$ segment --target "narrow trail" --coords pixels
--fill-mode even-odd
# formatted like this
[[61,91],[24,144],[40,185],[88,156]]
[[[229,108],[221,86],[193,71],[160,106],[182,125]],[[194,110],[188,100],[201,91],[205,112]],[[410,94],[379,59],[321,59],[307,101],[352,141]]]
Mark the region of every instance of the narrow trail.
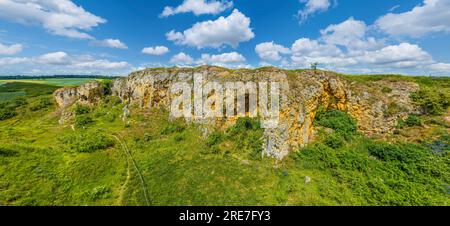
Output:
[[119,142],[123,150],[128,158],[127,159],[127,178],[125,182],[122,186],[123,191],[120,198],[122,203],[123,195],[123,193],[126,186],[131,178],[131,173],[128,166],[129,166],[129,162],[131,162],[137,173],[139,177],[141,185],[141,187],[143,191],[146,203],[149,207],[150,203],[147,192],[147,188],[145,184],[145,182],[141,172],[138,167],[136,162],[131,154],[131,153],[126,143],[127,142],[121,141],[124,140],[118,137],[121,135],[110,135]]
[[127,175],[125,181],[121,187],[120,189],[120,193],[118,201],[118,205],[123,205],[124,201],[124,195],[126,191],[126,189],[131,179],[131,173],[130,166],[131,166],[129,162],[128,156],[127,156],[123,147],[121,143],[122,149],[124,151],[125,161],[126,159]]

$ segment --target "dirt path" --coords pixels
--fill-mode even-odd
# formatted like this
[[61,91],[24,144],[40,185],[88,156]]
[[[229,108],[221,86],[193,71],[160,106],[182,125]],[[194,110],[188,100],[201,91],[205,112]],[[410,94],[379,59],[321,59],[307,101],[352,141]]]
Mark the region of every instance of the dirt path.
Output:
[[124,140],[118,137],[121,135],[110,135],[119,142],[121,146],[123,151],[124,151],[127,158],[127,177],[124,184],[122,185],[121,192],[119,200],[120,204],[123,203],[123,198],[125,191],[127,185],[131,179],[131,174],[129,164],[130,166],[129,162],[131,162],[135,169],[139,177],[141,185],[141,187],[143,191],[146,203],[149,207],[150,203],[147,192],[147,188],[144,180],[140,170],[139,169],[136,163],[136,162],[132,156],[130,151],[126,143],[127,142],[121,141]]

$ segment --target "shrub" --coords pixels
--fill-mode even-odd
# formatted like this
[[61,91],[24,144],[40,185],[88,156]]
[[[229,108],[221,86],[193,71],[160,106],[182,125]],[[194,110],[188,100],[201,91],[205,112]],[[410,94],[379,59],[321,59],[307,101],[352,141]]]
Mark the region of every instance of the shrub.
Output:
[[357,129],[357,125],[356,120],[354,120],[351,116],[344,112],[337,110],[331,110],[329,111],[319,111],[315,119],[315,124],[325,127],[330,128],[343,135],[347,138],[348,136],[356,133]]
[[414,126],[420,126],[422,125],[422,121],[421,120],[418,116],[410,115],[405,121],[405,123],[406,125],[411,127]]
[[206,144],[208,147],[212,147],[217,144],[221,142],[224,138],[222,133],[220,131],[216,131],[214,132],[208,136],[207,141],[206,139]]
[[433,115],[439,115],[445,112],[450,105],[450,97],[448,93],[444,93],[438,90],[432,90],[428,88],[422,88],[422,89],[418,91],[411,94],[411,98],[415,104],[419,106],[424,114]]
[[75,107],[74,111],[76,115],[80,115],[87,114],[91,111],[90,110],[88,106],[84,106],[84,105],[77,104]]
[[422,119],[421,121],[420,117],[414,115],[410,115],[406,120],[399,120],[397,127],[398,128],[402,128],[406,126],[409,127],[417,126],[421,126],[422,124]]
[[262,138],[264,130],[260,127],[260,123],[259,119],[246,117],[244,118],[239,118],[234,126],[230,127],[227,132],[227,139],[235,141],[235,145],[236,151],[247,153],[251,159],[257,159],[261,157],[263,141]]
[[176,142],[180,142],[184,140],[185,140],[185,136],[182,134],[176,134],[174,137],[174,141]]
[[334,133],[327,135],[323,142],[329,147],[334,149],[338,149],[342,147],[344,144],[344,140],[341,135]]
[[14,117],[18,114],[17,113],[15,109],[11,107],[4,107],[6,108],[1,108],[0,111],[0,121],[6,120]]
[[176,123],[170,123],[163,128],[161,132],[162,135],[167,135],[172,134],[177,132],[181,132],[184,131],[185,127],[183,125]]
[[386,161],[394,161],[405,162],[409,163],[412,162],[416,162],[423,157],[427,153],[424,149],[416,145],[410,144],[391,144],[382,142],[378,142],[370,145],[368,147],[369,154],[381,160]]
[[153,136],[151,134],[147,133],[145,133],[144,136],[144,141],[147,142],[151,141],[153,138]]
[[313,168],[326,169],[336,168],[340,165],[339,160],[336,154],[336,151],[327,146],[322,143],[318,142],[319,143],[313,143],[302,149],[301,151],[297,152],[297,158],[303,159],[308,166],[312,166]]
[[91,124],[95,122],[94,121],[91,117],[84,115],[79,115],[75,117],[75,124],[77,127],[81,127],[81,128]]
[[77,133],[70,134],[59,138],[60,141],[68,146],[70,150],[82,153],[90,153],[99,150],[106,149],[114,145],[114,141],[110,138],[106,136],[102,131],[96,130],[96,131]]
[[244,132],[245,132],[248,130],[257,130],[261,128],[260,125],[260,121],[252,118],[246,117],[242,118],[238,118],[236,124],[228,129],[228,133],[233,134],[238,134]]
[[15,98],[12,103],[15,108],[23,106],[29,103],[27,101],[24,97],[17,97],[19,98]]
[[10,157],[18,155],[18,152],[15,150],[10,149],[5,147],[0,147],[0,157]]
[[107,79],[103,80],[101,80],[101,84],[103,89],[104,95],[111,95],[112,93],[111,87],[112,85],[113,80]]
[[32,111],[36,111],[47,108],[48,107],[52,105],[52,103],[49,98],[42,98],[37,101],[31,104],[29,108]]

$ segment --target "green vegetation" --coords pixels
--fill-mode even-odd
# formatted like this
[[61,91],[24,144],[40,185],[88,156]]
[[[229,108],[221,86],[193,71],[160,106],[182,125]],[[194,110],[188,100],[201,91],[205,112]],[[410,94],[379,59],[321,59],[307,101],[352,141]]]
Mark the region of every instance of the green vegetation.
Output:
[[[242,118],[233,126],[223,130],[215,130],[179,120],[169,120],[169,113],[160,109],[143,109],[131,108],[131,114],[125,124],[121,119],[123,105],[117,97],[108,96],[95,106],[89,107],[78,105],[73,106],[74,117],[63,126],[58,124],[59,117],[50,96],[57,87],[40,84],[8,83],[0,87],[0,93],[23,91],[25,96],[0,102],[2,111],[7,108],[16,115],[0,120],[0,205],[146,205],[144,190],[148,195],[151,205],[450,205],[450,139],[448,122],[438,115],[410,115],[398,129],[400,133],[386,139],[369,138],[357,133],[357,122],[344,112],[321,108],[316,117],[315,126],[319,129],[314,142],[292,153],[282,161],[262,157],[263,132],[258,119]],[[440,86],[446,92],[443,83],[428,82],[424,79],[420,84],[424,87]],[[421,143],[408,140],[406,136],[421,137]],[[131,157],[136,164],[139,172],[131,165]],[[139,174],[143,177],[144,187],[139,178]],[[306,182],[304,177],[310,177],[311,181]]]
[[3,120],[9,119],[17,115],[17,113],[14,108],[8,107],[2,107],[0,110],[0,121]]
[[397,127],[402,128],[406,126],[410,127],[417,126],[421,126],[423,123],[420,117],[415,115],[411,115],[405,120],[400,120]]
[[[297,153],[296,160],[303,168],[320,170],[333,176],[339,184],[346,184],[351,191],[366,205],[449,205],[448,189],[450,178],[449,166],[450,162],[450,148],[440,155],[436,155],[428,146],[409,143],[399,143],[391,144],[381,141],[376,141],[354,133],[346,133],[353,134],[349,142],[339,138],[339,134],[343,131],[338,129],[330,134],[322,134],[321,139],[309,145]],[[320,121],[328,122],[324,126],[330,128],[353,128],[354,124],[351,120],[342,120],[345,122],[335,120],[337,115],[342,118],[345,113],[333,111],[322,115]],[[415,119],[406,120],[415,123]]]
[[[357,132],[357,122],[351,117],[347,114],[341,111],[335,110],[331,110],[327,111],[322,108],[318,110],[318,111],[314,122],[316,125],[332,129],[336,132],[337,135],[345,137],[346,139],[350,137]],[[332,139],[339,139],[337,138],[329,138]]]
[[107,136],[105,132],[97,130],[95,131],[88,131],[85,133],[80,133],[70,134],[60,137],[59,139],[62,143],[67,145],[69,151],[73,150],[74,151],[82,153],[88,153],[112,147],[114,144],[113,140]]
[[444,92],[440,90],[432,90],[429,88],[420,88],[422,89],[417,92],[416,92],[411,95],[411,99],[419,106],[421,107],[422,111],[426,114],[434,115],[438,115],[443,113],[447,110],[450,105],[450,95],[448,92]]

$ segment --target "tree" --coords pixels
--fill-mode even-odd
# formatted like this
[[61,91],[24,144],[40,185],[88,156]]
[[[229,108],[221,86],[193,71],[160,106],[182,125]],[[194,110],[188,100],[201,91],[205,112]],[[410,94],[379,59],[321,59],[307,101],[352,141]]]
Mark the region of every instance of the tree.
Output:
[[317,68],[319,64],[318,62],[313,62],[315,63],[311,63],[311,69],[313,70],[317,70]]

